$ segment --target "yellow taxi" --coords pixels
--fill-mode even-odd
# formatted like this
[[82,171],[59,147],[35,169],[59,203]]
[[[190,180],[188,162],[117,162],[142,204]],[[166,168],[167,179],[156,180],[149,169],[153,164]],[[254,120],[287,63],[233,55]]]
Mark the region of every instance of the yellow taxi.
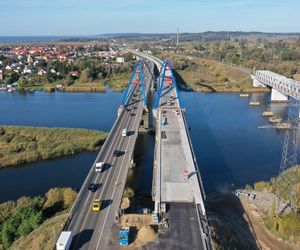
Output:
[[99,199],[95,199],[93,204],[92,209],[95,213],[96,212],[100,211],[102,203]]

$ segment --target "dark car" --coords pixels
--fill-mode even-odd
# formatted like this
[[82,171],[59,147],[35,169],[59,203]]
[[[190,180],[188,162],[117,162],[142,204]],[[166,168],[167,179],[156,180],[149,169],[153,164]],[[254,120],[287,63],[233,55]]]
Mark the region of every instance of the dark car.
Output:
[[122,155],[123,153],[123,151],[119,150],[115,150],[113,154],[114,157],[117,157]]
[[130,113],[131,116],[135,116],[137,114],[133,113]]
[[91,183],[88,188],[89,191],[94,192],[97,190],[97,185],[95,183]]

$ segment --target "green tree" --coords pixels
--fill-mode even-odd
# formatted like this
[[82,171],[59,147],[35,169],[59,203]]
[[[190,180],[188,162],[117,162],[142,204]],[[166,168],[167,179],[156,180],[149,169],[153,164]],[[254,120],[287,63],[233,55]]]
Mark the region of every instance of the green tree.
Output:
[[29,204],[21,206],[15,209],[11,216],[3,223],[3,227],[1,232],[1,236],[2,242],[5,248],[9,248],[12,243],[18,238],[28,234],[42,223],[43,219],[41,208],[42,208],[43,199],[39,198],[35,198]]

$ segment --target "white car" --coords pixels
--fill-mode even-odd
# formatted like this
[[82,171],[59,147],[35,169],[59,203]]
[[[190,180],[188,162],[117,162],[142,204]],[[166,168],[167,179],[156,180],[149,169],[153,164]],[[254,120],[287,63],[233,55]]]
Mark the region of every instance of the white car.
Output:
[[122,131],[122,136],[125,137],[127,136],[127,129],[125,127]]
[[102,172],[105,164],[104,162],[97,162],[95,166],[95,172]]

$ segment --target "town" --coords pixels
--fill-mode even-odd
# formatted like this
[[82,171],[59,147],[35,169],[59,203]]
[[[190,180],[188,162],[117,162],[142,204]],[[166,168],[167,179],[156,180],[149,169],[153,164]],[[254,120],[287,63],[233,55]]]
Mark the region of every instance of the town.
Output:
[[127,73],[131,71],[133,58],[131,54],[121,49],[119,44],[111,43],[110,44],[102,43],[103,44],[75,45],[71,44],[63,45],[15,46],[11,45],[4,46],[0,46],[0,90],[11,92],[15,90],[24,90],[29,89],[33,91],[39,87],[48,85],[50,91],[57,89],[62,89],[66,86],[69,86],[77,82],[86,83],[98,83],[102,80],[117,74]]

